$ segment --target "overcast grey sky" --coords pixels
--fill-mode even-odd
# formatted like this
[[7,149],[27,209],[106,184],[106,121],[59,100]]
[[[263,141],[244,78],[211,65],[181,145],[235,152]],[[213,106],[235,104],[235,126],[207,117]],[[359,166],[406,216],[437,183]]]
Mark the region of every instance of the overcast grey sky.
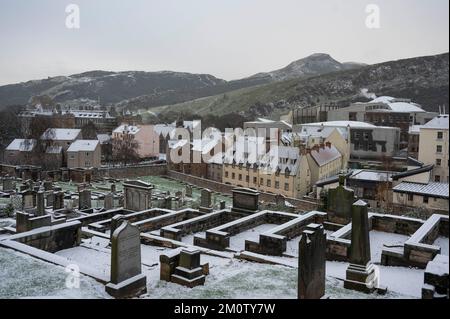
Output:
[[[0,85],[50,76],[65,75],[92,70],[140,70],[149,71],[170,70],[197,73],[208,73],[227,80],[249,76],[258,72],[278,69],[293,61],[317,52],[328,53],[341,62],[352,61],[374,63],[403,58],[443,53],[449,51],[449,0],[441,0],[222,0],[14,0],[0,0]],[[64,9],[71,3],[78,4],[80,9],[80,29],[67,29],[65,23],[67,14]],[[378,4],[380,11],[380,29],[370,29],[366,27],[366,4]]]

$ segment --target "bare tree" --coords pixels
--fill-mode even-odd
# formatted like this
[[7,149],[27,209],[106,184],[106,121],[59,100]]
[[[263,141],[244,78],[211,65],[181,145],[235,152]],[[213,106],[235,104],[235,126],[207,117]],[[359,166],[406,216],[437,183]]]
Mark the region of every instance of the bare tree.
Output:
[[140,158],[138,151],[139,145],[137,141],[131,140],[121,139],[117,139],[113,141],[113,162],[122,164],[127,165],[131,163],[135,163],[139,162]]

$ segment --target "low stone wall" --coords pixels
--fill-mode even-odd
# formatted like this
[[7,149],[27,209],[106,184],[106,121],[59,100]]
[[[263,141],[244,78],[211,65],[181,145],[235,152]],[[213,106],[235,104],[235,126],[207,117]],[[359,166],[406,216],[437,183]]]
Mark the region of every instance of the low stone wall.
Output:
[[[213,191],[226,194],[232,194],[232,190],[238,187],[226,184],[190,175],[170,170],[167,172],[167,176],[170,178],[197,186],[203,188],[207,188]],[[317,202],[308,201],[294,198],[286,198],[286,200],[296,207],[296,210],[301,211],[309,211],[316,210],[318,206]],[[273,194],[261,192],[259,194],[259,200],[269,202],[276,202],[276,194]]]
[[226,250],[229,246],[230,237],[247,230],[263,224],[283,224],[297,218],[297,214],[279,212],[263,211],[230,222],[208,230],[207,229],[205,238],[194,239],[194,244],[204,247],[219,250]]
[[61,250],[79,246],[81,241],[81,222],[77,221],[74,221],[58,225],[40,228],[30,231],[14,235],[9,237],[8,240],[15,241],[42,250],[53,253]]
[[[229,221],[237,218],[236,215],[228,210],[223,210],[205,214],[185,221],[184,221],[165,227],[161,228],[161,236],[165,238],[181,241],[182,237],[188,234],[204,231],[213,227],[220,225]],[[194,237],[194,245],[197,245],[196,237]]]
[[449,215],[444,215],[434,214],[420,227],[414,233],[405,243],[403,249],[383,249],[382,256],[382,264],[390,266],[399,266],[416,267],[424,269],[430,261],[432,261],[441,251],[440,247],[433,245],[438,236],[449,237],[448,229],[449,229]]
[[[417,231],[424,224],[424,220],[399,216],[370,213],[369,216],[369,224],[370,230],[374,230],[389,233],[395,233],[409,236]],[[351,223],[349,223],[331,235],[327,237],[327,260],[344,261],[348,261],[349,255],[349,250],[351,243]],[[401,262],[403,254],[403,249],[396,247],[394,248],[385,248],[383,251],[382,260],[382,264],[387,265],[393,265],[404,266],[405,264]],[[391,257],[393,256],[397,256],[397,258]]]
[[328,214],[321,212],[313,211],[303,215],[302,215],[293,220],[287,222],[264,233],[260,234],[258,242],[247,240],[245,242],[245,250],[256,253],[267,255],[282,256],[286,249],[287,241],[292,239],[301,235],[302,231],[311,223],[318,224],[322,224]]
[[131,178],[143,176],[159,176],[167,174],[167,164],[149,164],[147,165],[141,165],[121,167],[104,167],[93,170],[93,179],[110,178]]

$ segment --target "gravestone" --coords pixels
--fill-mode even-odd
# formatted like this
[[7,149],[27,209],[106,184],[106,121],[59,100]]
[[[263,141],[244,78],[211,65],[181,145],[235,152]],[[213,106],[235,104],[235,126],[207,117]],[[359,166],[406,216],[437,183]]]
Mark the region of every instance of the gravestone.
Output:
[[37,194],[36,201],[37,211],[37,215],[40,216],[45,215],[45,207],[44,196],[44,192],[42,191],[38,191]]
[[116,191],[116,184],[114,183],[111,184],[111,189],[110,190],[112,194],[113,192],[113,195]]
[[91,207],[91,191],[86,189],[83,189],[83,190],[79,192],[79,209],[81,210],[86,209],[90,209]]
[[353,190],[345,186],[346,175],[339,175],[339,186],[334,189],[329,189],[328,194],[328,205],[327,209],[328,213],[328,219],[332,222],[342,224],[347,224],[351,221],[352,215],[352,205],[355,201],[355,195]]
[[64,193],[60,191],[54,193],[53,206],[53,210],[59,210],[64,208]]
[[113,193],[109,193],[105,195],[104,200],[104,207],[106,210],[110,210],[114,208],[114,195]]
[[116,298],[130,298],[138,296],[146,292],[146,276],[141,273],[141,253],[140,232],[138,228],[132,225],[127,221],[122,221],[121,225],[115,229],[111,239],[111,281],[105,286],[106,292]]
[[199,209],[201,212],[208,213],[212,212],[213,209],[212,204],[212,191],[208,189],[202,189],[201,194],[200,205]]
[[377,286],[379,278],[377,278],[375,268],[371,261],[370,239],[369,234],[370,228],[368,214],[368,207],[366,202],[360,200],[352,205],[352,221],[351,242],[349,258],[350,265],[348,267],[346,273],[346,279],[344,282],[344,286],[346,289],[350,289],[367,293],[371,293],[377,290],[381,292],[386,290]]
[[115,215],[111,218],[110,231],[110,240],[112,240],[112,236],[114,232],[126,219],[124,215],[118,214],[116,215]]
[[183,192],[182,191],[179,191],[175,192],[175,197],[180,198],[184,197],[183,196]]
[[258,212],[259,208],[259,192],[251,189],[245,188],[236,188],[232,190],[233,196],[233,204],[232,211],[249,215]]
[[43,186],[44,186],[44,190],[47,191],[49,191],[53,189],[53,182],[51,181],[44,181]]
[[35,207],[36,207],[36,192],[32,190],[26,190],[21,193],[22,195],[22,205],[24,210],[31,209]]
[[323,225],[315,224],[309,224],[302,233],[299,244],[298,275],[298,299],[319,299],[323,297],[325,293],[326,255],[326,236]]
[[10,178],[9,175],[6,175],[3,179],[3,184],[2,188],[3,192],[9,192],[14,190],[14,183],[13,178]]
[[199,285],[204,285],[206,277],[204,273],[204,267],[200,263],[200,251],[194,248],[183,248],[179,254],[178,265],[174,268],[174,272],[171,276],[171,282],[173,282],[187,287],[192,288]]
[[46,195],[46,206],[48,207],[52,207],[54,202],[54,192],[52,191]]
[[226,203],[223,199],[221,202],[220,200],[220,210],[222,210],[226,209]]
[[188,185],[186,185],[185,189],[185,193],[186,197],[191,197],[192,199],[192,186]]

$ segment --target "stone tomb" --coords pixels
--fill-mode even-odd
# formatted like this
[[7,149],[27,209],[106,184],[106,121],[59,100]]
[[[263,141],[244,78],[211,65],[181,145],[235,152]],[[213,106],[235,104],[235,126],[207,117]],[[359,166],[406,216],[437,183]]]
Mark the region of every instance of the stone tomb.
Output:
[[232,211],[235,212],[242,213],[246,215],[252,214],[256,213],[259,209],[259,192],[251,189],[245,188],[236,188],[232,190],[233,196],[233,204]]
[[305,230],[304,230],[299,243],[298,284],[298,299],[319,299],[323,297],[325,293],[326,257],[326,236],[323,225],[315,224],[309,224]]
[[124,221],[114,232],[111,239],[111,281],[105,287],[106,291],[112,296],[116,298],[130,298],[138,296],[146,292],[146,276],[141,273],[141,253],[140,232],[138,228],[132,225],[128,221]]
[[128,181],[123,184],[124,190],[124,209],[132,211],[141,211],[151,209],[152,190],[155,188],[151,184],[140,181]]
[[204,285],[206,276],[209,274],[209,264],[205,264],[201,265],[200,260],[200,251],[193,248],[183,248],[183,249],[160,255],[160,279],[163,280],[175,283],[191,288],[200,285]]

